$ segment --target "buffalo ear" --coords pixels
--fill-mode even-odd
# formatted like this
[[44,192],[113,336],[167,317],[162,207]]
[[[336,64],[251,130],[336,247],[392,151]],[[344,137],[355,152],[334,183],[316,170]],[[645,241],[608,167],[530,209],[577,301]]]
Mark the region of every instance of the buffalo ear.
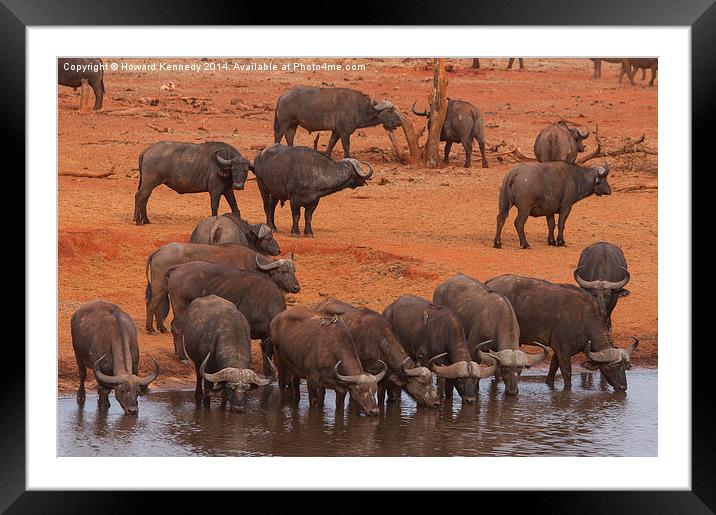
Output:
[[598,369],[599,368],[599,364],[590,360],[583,361],[585,362],[580,363],[580,366],[590,371],[594,371]]
[[626,297],[630,295],[630,291],[626,289],[623,288],[614,293],[618,296],[616,297]]

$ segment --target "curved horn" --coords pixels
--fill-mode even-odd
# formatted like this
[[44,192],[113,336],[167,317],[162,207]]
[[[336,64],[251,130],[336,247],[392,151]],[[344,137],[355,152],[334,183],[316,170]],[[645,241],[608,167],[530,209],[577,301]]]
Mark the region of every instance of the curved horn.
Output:
[[379,374],[375,375],[374,375],[376,382],[378,382],[382,380],[386,373],[388,369],[387,365],[381,360],[379,360],[379,363],[381,363],[383,367],[383,369]]
[[260,226],[257,235],[258,239],[262,239],[264,238],[272,232],[270,228],[265,224],[260,224]]
[[367,163],[369,170],[368,172],[365,172],[361,164],[358,160],[351,158],[346,158],[341,161],[346,161],[350,163],[356,172],[360,177],[367,178],[371,176],[373,172],[372,167]]
[[430,369],[437,375],[442,378],[453,379],[470,376],[470,372],[467,361],[462,361],[445,366],[439,365],[435,365],[434,362],[447,355],[447,353],[442,353],[430,359],[429,364]]
[[493,375],[498,365],[497,360],[489,360],[493,362],[490,366],[486,367],[482,367],[476,362],[472,361],[468,362],[468,368],[469,376],[476,379],[487,377]]
[[624,279],[617,282],[603,281],[603,287],[607,289],[616,290],[623,288],[630,280],[630,274],[626,268],[622,266],[621,269],[625,271],[626,275]]
[[596,281],[587,281],[583,279],[579,275],[578,270],[584,267],[579,267],[575,269],[573,276],[575,280],[582,288],[587,289],[591,289],[598,288],[602,287],[603,282],[598,280]]
[[247,383],[252,383],[260,387],[266,386],[272,383],[274,380],[273,378],[261,376],[252,370],[246,368],[245,373]]
[[233,163],[233,159],[225,159],[220,156],[219,153],[222,150],[217,150],[215,153],[215,157],[221,168],[226,168],[230,167]]
[[338,371],[338,368],[341,363],[341,359],[334,365],[334,371],[336,378],[343,382],[350,383],[358,383],[360,380],[360,375],[345,376],[340,374]]
[[93,365],[93,372],[97,381],[109,385],[115,385],[124,382],[124,379],[120,376],[110,376],[106,375],[100,371],[97,366],[101,360],[106,356],[102,355]]
[[429,115],[427,110],[423,112],[422,113],[415,110],[415,106],[417,102],[416,100],[412,105],[411,108],[412,112],[416,115],[419,116],[423,116],[428,117]]
[[533,345],[534,344],[538,346],[542,349],[542,354],[537,354],[525,353],[524,362],[524,366],[533,366],[539,363],[544,360],[548,357],[548,347],[536,341],[533,341]]
[[394,106],[391,102],[386,100],[383,100],[373,105],[376,111],[381,111],[388,108],[394,107]]
[[410,369],[405,369],[405,364],[412,359],[410,357],[406,357],[400,365],[400,369],[402,373],[405,377],[417,377],[426,373],[430,376],[430,372],[428,368],[415,366]]
[[595,281],[586,281],[579,276],[578,271],[582,267],[578,267],[574,273],[574,279],[582,288],[589,289],[597,289],[601,288],[613,290],[617,290],[623,288],[630,280],[630,274],[625,267],[619,267],[626,272],[626,276],[623,280],[615,282],[609,281],[603,281],[599,280]]
[[591,352],[591,341],[588,342],[585,348],[585,353],[590,360],[599,363],[614,363],[619,361],[623,358],[623,354],[627,352],[620,349],[611,347],[597,352]]
[[493,340],[494,339],[490,339],[479,343],[475,345],[474,346],[471,355],[474,355],[476,351],[477,353],[479,348],[484,346],[492,342]]
[[265,265],[260,262],[259,255],[256,255],[255,261],[258,268],[262,271],[269,271],[277,268],[281,265],[280,260],[271,261],[269,264],[265,264]]
[[155,364],[155,368],[154,372],[144,377],[140,378],[139,382],[141,386],[147,386],[157,378],[160,372],[160,367],[157,361],[152,357]]
[[634,336],[630,337],[635,341],[626,349],[625,350],[629,356],[635,351],[639,344],[639,339]]
[[578,133],[582,139],[587,139],[590,133],[588,126],[586,132],[584,132],[579,126],[577,129],[577,131]]

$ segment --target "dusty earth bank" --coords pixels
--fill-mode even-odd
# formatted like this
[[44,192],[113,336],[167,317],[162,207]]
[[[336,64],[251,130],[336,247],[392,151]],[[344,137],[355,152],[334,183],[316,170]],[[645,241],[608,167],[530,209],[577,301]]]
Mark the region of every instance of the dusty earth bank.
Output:
[[[532,249],[520,250],[511,212],[503,234],[503,250],[492,249],[500,179],[516,164],[509,156],[499,155],[507,147],[488,153],[489,169],[482,169],[476,147],[471,170],[463,169],[464,151],[454,144],[450,165],[436,170],[398,164],[383,128],[360,129],[351,137],[354,157],[372,163],[376,173],[367,187],[344,191],[322,200],[314,217],[315,239],[287,237],[291,219],[288,207],[277,210],[278,240],[284,253],[294,252],[302,291],[288,301],[312,305],[329,295],[380,311],[401,294],[410,293],[430,298],[439,281],[459,272],[484,280],[503,273],[524,274],[569,284],[582,247],[603,239],[623,247],[632,275],[631,296],[621,301],[613,316],[615,342],[623,347],[634,334],[643,342],[633,357],[636,366],[657,365],[657,168],[655,156],[632,156],[610,159],[612,196],[586,199],[575,205],[566,227],[567,248],[547,247],[545,219],[529,219],[526,230]],[[273,105],[280,94],[295,84],[330,85],[355,88],[378,98],[388,98],[407,114],[414,99],[422,110],[430,90],[433,72],[420,59],[351,60],[366,67],[363,71],[241,72],[231,70],[233,63],[251,60],[209,60],[230,63],[229,69],[203,73],[107,72],[105,104],[99,113],[78,113],[79,93],[59,86],[58,123],[58,275],[58,391],[70,392],[77,388],[77,373],[70,335],[69,318],[82,303],[98,298],[117,303],[132,316],[138,328],[142,371],[150,370],[153,355],[163,368],[155,387],[193,385],[193,367],[180,364],[173,355],[171,335],[148,336],[144,331],[145,259],[157,246],[174,241],[186,241],[196,222],[210,214],[208,194],[180,196],[164,186],[156,189],[147,208],[152,225],[137,227],[132,222],[134,195],[138,184],[137,157],[146,146],[163,139],[196,142],[219,140],[232,144],[251,160],[264,145],[273,143]],[[504,140],[530,156],[535,135],[544,124],[563,118],[599,130],[608,145],[621,146],[623,138],[645,136],[648,146],[657,149],[657,87],[619,85],[617,65],[604,64],[602,80],[592,80],[591,62],[585,59],[527,59],[525,71],[504,71],[506,60],[484,58],[482,70],[471,70],[469,59],[452,59],[447,95],[472,102],[485,114],[487,143],[494,145]],[[243,216],[252,222],[265,221],[260,198],[254,179],[236,196]],[[312,146],[315,135],[299,129],[296,143]],[[64,175],[111,173],[107,178],[78,178]],[[585,142],[589,153],[595,144],[592,137]],[[327,134],[323,133],[319,145],[325,149]],[[343,157],[339,143],[333,157]],[[410,114],[416,126],[424,122]],[[229,211],[223,199],[220,212]],[[255,364],[259,350],[254,341]]]

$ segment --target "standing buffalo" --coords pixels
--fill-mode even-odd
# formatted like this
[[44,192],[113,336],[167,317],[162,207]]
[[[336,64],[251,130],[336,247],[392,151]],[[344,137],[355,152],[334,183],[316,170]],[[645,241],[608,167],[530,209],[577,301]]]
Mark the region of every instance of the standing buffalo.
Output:
[[58,84],[76,89],[81,86],[82,79],[86,79],[93,91],[95,96],[95,101],[94,110],[98,110],[102,108],[103,98],[105,92],[105,88],[103,79],[104,65],[100,58],[58,58]]
[[335,162],[321,153],[306,147],[289,147],[275,143],[261,152],[255,159],[255,173],[262,198],[266,217],[266,222],[272,230],[277,231],[274,219],[276,205],[280,200],[282,207],[287,199],[290,203],[293,221],[291,232],[291,236],[300,236],[299,223],[301,206],[305,211],[305,219],[304,236],[313,236],[311,224],[313,214],[321,198],[344,189],[363,186],[373,173],[372,167],[367,164],[368,171],[364,170],[363,165],[354,159],[348,158]]
[[393,130],[400,127],[402,123],[392,103],[385,100],[377,102],[361,92],[345,88],[321,88],[302,86],[297,86],[282,95],[277,102],[274,120],[274,131],[275,143],[279,143],[284,136],[288,146],[293,147],[297,127],[301,126],[310,131],[332,130],[330,140],[325,154],[330,157],[339,137],[342,144],[345,158],[350,158],[350,136],[356,129],[381,125],[386,129]]
[[182,336],[188,326],[185,314],[193,300],[211,294],[216,295],[233,303],[246,319],[250,327],[251,338],[261,340],[263,359],[263,374],[272,374],[270,366],[271,348],[269,325],[272,319],[286,308],[283,291],[264,273],[241,270],[229,266],[201,261],[194,261],[188,263],[172,266],[166,272],[165,287],[169,295],[174,316],[171,326],[174,342],[175,353],[180,360],[187,360],[182,345]]
[[561,161],[575,162],[578,153],[584,151],[582,140],[588,138],[589,134],[589,129],[585,132],[580,128],[569,128],[565,122],[560,122],[547,126],[540,131],[536,138],[534,146],[534,152],[538,162]]
[[127,415],[138,415],[137,397],[146,391],[148,385],[156,379],[160,371],[158,363],[154,360],[155,372],[145,377],[138,377],[139,351],[136,328],[130,317],[116,305],[100,300],[95,300],[80,307],[71,317],[71,329],[72,343],[78,367],[80,384],[77,395],[77,402],[80,407],[84,406],[85,398],[85,390],[86,368],[92,368],[96,379],[99,397],[98,402],[99,408],[105,410],[109,408],[109,392],[114,389],[116,398]]
[[[250,367],[251,360],[250,329],[246,319],[231,302],[213,295],[192,300],[186,311],[186,330],[184,334],[184,345],[187,353],[194,363],[196,374],[195,400],[197,404],[210,405],[212,389],[222,391],[221,408],[228,403],[233,411],[244,412],[246,404],[246,392],[253,387],[267,386],[273,379],[259,376]],[[202,378],[204,385],[202,392]]]
[[287,259],[271,260],[249,248],[234,244],[214,245],[187,243],[170,243],[162,246],[150,255],[147,261],[145,272],[147,277],[146,300],[146,331],[151,334],[155,333],[152,320],[156,319],[157,328],[162,332],[167,332],[163,322],[168,313],[169,305],[165,281],[165,273],[171,266],[192,261],[204,261],[228,265],[244,270],[263,272],[285,291],[292,293],[300,292],[300,286],[295,275],[295,266],[292,260]]
[[190,237],[190,243],[219,244],[231,243],[245,246],[265,255],[280,255],[280,249],[273,235],[272,230],[265,224],[250,224],[229,212],[221,216],[212,216],[201,221],[195,228]]
[[347,326],[364,370],[371,372],[379,372],[381,362],[385,362],[390,371],[378,385],[378,402],[382,406],[387,388],[389,402],[399,401],[401,389],[405,389],[412,398],[420,405],[437,406],[439,400],[432,383],[432,374],[428,368],[417,366],[412,358],[407,355],[391,330],[390,326],[380,314],[367,308],[357,308],[349,304],[331,298],[315,306],[317,311],[330,315],[338,315]]
[[[473,58],[473,60],[471,68],[476,69],[480,69],[480,65],[479,58]],[[506,69],[510,70],[514,64],[515,58],[510,58],[509,61],[508,65]],[[524,59],[522,58],[518,58],[519,62],[519,67],[521,70],[524,69]]]
[[350,392],[351,398],[366,415],[377,415],[379,411],[376,398],[378,383],[385,375],[387,368],[381,361],[382,370],[377,376],[364,371],[347,327],[338,316],[329,316],[302,306],[293,306],[276,316],[270,325],[275,361],[278,372],[280,389],[287,387],[290,379],[296,401],[300,399],[299,387],[301,379],[306,378],[309,397],[309,403],[312,408],[323,404],[325,388],[334,389],[336,394],[336,408],[341,409],[344,405],[346,392]]
[[622,64],[623,58],[590,58],[594,65],[594,71],[593,78],[598,80],[601,76],[601,67],[602,61],[615,64]]
[[210,193],[212,215],[217,216],[220,199],[223,194],[235,216],[241,217],[232,188],[242,190],[249,170],[253,169],[250,161],[243,157],[234,147],[222,142],[207,142],[200,144],[164,141],[153,144],[142,152],[139,157],[139,184],[135,199],[134,221],[137,225],[150,223],[147,214],[147,204],[153,189],[162,184],[181,194],[206,192]]
[[[489,168],[485,155],[484,130],[484,120],[479,110],[469,102],[448,98],[448,106],[444,124],[441,130],[440,141],[445,141],[444,163],[448,163],[450,150],[453,143],[462,143],[466,154],[465,168],[471,167],[472,145],[473,139],[477,140],[481,154],[483,168]],[[415,110],[415,101],[411,109],[415,115],[428,117],[428,132],[431,124],[431,111],[427,110],[421,113]]]
[[619,298],[628,296],[630,292],[623,287],[631,280],[625,257],[622,250],[618,246],[605,242],[597,242],[583,249],[577,267],[574,272],[574,278],[576,282],[596,299],[600,314],[608,331],[612,331],[611,314],[615,307]]
[[[499,293],[491,291],[481,282],[464,275],[457,275],[440,284],[436,289],[433,296],[433,302],[446,307],[459,319],[465,332],[467,346],[472,352],[472,358],[483,362],[486,355],[496,361],[508,395],[517,395],[519,378],[523,368],[533,366],[547,358],[548,352],[546,347],[536,342],[542,349],[542,354],[528,354],[519,348],[520,340],[520,330],[515,313],[507,297]],[[478,347],[489,349],[487,353],[481,352]]]
[[653,86],[655,81],[658,68],[658,58],[629,58],[622,60],[622,67],[620,73],[619,81],[621,84],[624,74],[628,76],[631,86],[635,84],[633,79],[636,69],[642,69],[642,80],[646,68],[651,69],[651,78],[648,86]]
[[589,359],[582,365],[592,370],[599,369],[606,380],[618,391],[625,391],[627,387],[625,370],[630,368],[630,356],[639,343],[637,339],[626,349],[616,348],[609,331],[605,328],[596,302],[591,296],[575,286],[551,283],[547,281],[514,275],[501,275],[486,282],[487,287],[506,296],[513,307],[519,324],[521,342],[541,341],[550,346],[554,352],[546,382],[553,387],[557,368],[561,370],[565,389],[571,389],[571,357],[583,351]]
[[[565,246],[564,227],[572,208],[573,204],[593,194],[599,196],[611,194],[611,187],[607,180],[609,166],[605,161],[604,165],[587,168],[563,161],[539,163],[524,163],[517,166],[506,175],[501,186],[494,248],[501,248],[501,233],[510,209],[513,205],[517,207],[518,213],[514,223],[523,249],[529,248],[524,231],[524,225],[528,217],[546,217],[548,228],[548,245]],[[558,234],[555,242],[554,233],[555,221],[553,216],[559,213]]]
[[[487,368],[481,368],[477,362],[472,361],[465,339],[465,334],[459,320],[448,308],[434,304],[417,296],[404,295],[385,308],[383,315],[390,325],[405,351],[420,366],[427,363],[445,385],[444,390],[446,396],[452,396],[453,387],[457,389],[464,402],[475,402],[477,383],[479,379],[493,374],[496,368],[496,363]],[[447,356],[447,365],[442,365],[444,356]]]

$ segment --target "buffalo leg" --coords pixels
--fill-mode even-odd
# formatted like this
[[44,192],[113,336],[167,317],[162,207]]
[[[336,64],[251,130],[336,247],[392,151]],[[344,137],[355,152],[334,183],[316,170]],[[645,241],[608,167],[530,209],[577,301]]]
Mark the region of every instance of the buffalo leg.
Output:
[[304,236],[310,237],[314,236],[311,225],[313,213],[315,210],[320,200],[316,200],[315,202],[305,207],[304,216],[304,220],[305,224],[304,229]]
[[499,212],[497,216],[496,229],[496,233],[493,245],[495,249],[496,248],[502,248],[501,241],[501,233],[503,229],[505,222],[509,212],[509,210],[505,212]]
[[324,405],[325,400],[325,396],[326,388],[322,386],[318,386],[317,390],[318,392],[318,406],[320,407]]
[[470,168],[471,164],[472,150],[472,136],[470,136],[470,138],[462,141],[462,144],[464,148],[466,154],[466,158],[464,166],[466,168]]
[[199,362],[195,363],[196,383],[194,396],[196,405],[200,407],[203,397],[203,391],[202,387],[203,379],[200,373],[200,367]]
[[[524,230],[524,226],[527,220],[529,215],[529,211],[523,209],[519,209],[517,216],[514,223],[516,229],[520,240],[520,244],[524,250],[530,248],[530,246],[526,239]],[[561,221],[561,215],[560,217],[560,223]]]
[[300,389],[301,379],[299,378],[293,378],[291,381],[291,385],[293,394],[294,402],[298,403],[300,400]]
[[231,188],[227,188],[223,193],[223,195],[229,205],[232,212],[236,217],[241,218],[241,216],[233,190]]
[[343,410],[345,406],[345,398],[347,393],[346,389],[340,386],[337,386],[334,391],[335,391],[335,404],[336,410]]
[[184,351],[183,342],[183,329],[175,316],[171,324],[171,330],[173,337],[173,341],[175,350],[175,354],[179,359],[183,363],[185,364],[189,361]]
[[294,146],[294,140],[298,125],[299,124],[295,124],[288,127],[285,134],[287,145],[291,147]]
[[278,232],[274,222],[274,216],[275,208],[277,201],[274,201],[273,197],[263,188],[259,181],[259,190],[262,198],[264,211],[266,218],[266,223],[274,232]]
[[273,377],[274,375],[273,369],[269,363],[269,359],[272,358],[273,353],[273,349],[270,338],[263,338],[261,341],[262,354],[262,358],[263,375],[269,377]]
[[309,407],[314,408],[318,407],[318,384],[307,378],[307,387],[309,398]]
[[484,139],[480,138],[476,138],[480,149],[482,165],[482,168],[489,168],[485,153],[485,146]]
[[[652,68],[651,71],[651,79],[649,83],[649,86],[653,86],[656,76],[657,71],[656,68]],[[642,69],[643,72],[646,72],[644,71],[646,70]],[[642,77],[642,81],[643,79],[645,77]]]
[[77,361],[79,376],[79,386],[76,398],[77,403],[80,407],[84,406],[86,394],[85,393],[85,385],[84,385],[86,378],[86,369],[83,363],[80,360],[77,356]]
[[203,390],[202,405],[205,407],[210,407],[211,401],[211,391],[213,387],[213,383],[203,379]]
[[102,106],[103,101],[102,80],[98,78],[94,78],[89,84],[94,92],[95,98],[95,104],[92,110],[100,110]]
[[383,405],[385,401],[386,387],[385,383],[382,380],[379,384],[378,382],[377,398],[379,406],[383,406]]
[[388,403],[396,403],[400,401],[400,397],[402,388],[400,386],[390,383],[387,386],[387,399]]
[[350,158],[350,135],[349,133],[345,133],[341,135],[341,141],[344,153],[344,158]]
[[100,411],[104,411],[108,410],[110,406],[109,395],[111,389],[105,386],[98,383],[97,387],[98,393],[98,407]]
[[593,78],[598,80],[601,76],[601,60],[597,59],[594,59],[594,71]]
[[210,192],[211,212],[214,217],[218,216],[218,210],[221,196],[222,192]]
[[330,158],[334,147],[338,141],[339,137],[338,133],[336,131],[332,131],[329,140],[325,154]]
[[291,230],[291,236],[300,237],[300,231],[299,227],[300,213],[301,206],[296,202],[292,200],[290,204],[292,215],[293,222]]
[[563,385],[564,390],[570,390],[572,386],[571,379],[572,372],[571,367],[571,363],[570,356],[566,353],[561,353],[558,357],[559,366],[563,379],[564,387]]
[[564,230],[567,219],[571,211],[571,206],[568,206],[561,211],[559,215],[558,225],[557,246],[566,246],[566,243],[564,239]]
[[156,322],[157,328],[160,332],[165,333],[167,332],[162,315],[161,315],[160,310],[161,304],[168,301],[167,294],[163,289],[157,292],[154,291],[154,283],[152,287],[151,297],[147,306],[147,312],[146,329],[149,334],[155,334],[155,333],[152,323],[153,318]]
[[556,373],[559,365],[558,359],[556,353],[554,353],[551,360],[548,374],[545,382],[548,386],[553,387]]
[[447,164],[449,163],[449,155],[451,150],[452,142],[448,141],[447,141],[445,145],[444,154],[444,163]]
[[510,58],[508,63],[507,70],[510,70],[512,67],[514,63],[515,58]]
[[147,215],[147,204],[153,189],[160,185],[161,181],[155,181],[149,180],[144,176],[142,171],[140,171],[140,186],[138,190],[135,194],[135,215],[134,220],[137,225],[145,224],[149,224],[150,222]]
[[554,214],[550,214],[546,216],[548,229],[548,245],[552,246],[556,246],[556,241],[554,235],[555,223]]

